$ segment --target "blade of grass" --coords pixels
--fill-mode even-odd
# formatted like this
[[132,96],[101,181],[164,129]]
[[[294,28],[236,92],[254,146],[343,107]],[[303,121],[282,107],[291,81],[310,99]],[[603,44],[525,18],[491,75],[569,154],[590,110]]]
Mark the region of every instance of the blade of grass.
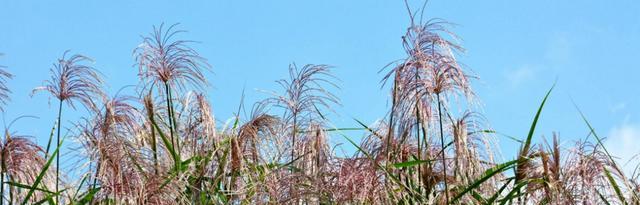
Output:
[[517,183],[516,183],[513,189],[502,199],[498,200],[498,202],[502,202],[499,204],[503,205],[521,196],[523,194],[519,194],[521,189],[525,186],[529,184],[529,182],[527,181],[521,181]]
[[56,123],[54,123],[54,125],[51,130],[47,145],[45,153],[45,157],[48,158],[49,156],[49,152],[51,144],[53,140],[54,134],[55,136],[56,127]]
[[[31,189],[32,187],[31,185],[27,185],[15,182],[5,182],[5,184],[15,187],[25,189]],[[39,188],[35,188],[36,191],[39,191],[44,192],[48,194],[53,194],[56,193],[47,189]]]
[[198,161],[200,157],[198,156],[194,156],[180,163],[180,164],[177,170],[172,170],[169,174],[169,175],[161,185],[159,189],[161,190],[167,185],[176,177],[177,177],[179,173],[186,171],[190,164],[195,161]]
[[523,146],[523,152],[521,153],[527,153],[530,149],[532,138],[534,134],[538,121],[544,106],[547,100],[555,86],[555,83],[548,91],[545,96],[541,104],[540,105],[536,114],[533,121],[526,139]]
[[488,180],[492,177],[507,170],[511,168],[518,163],[519,160],[513,160],[508,162],[507,162],[497,165],[494,167],[485,171],[485,172],[480,178],[476,180],[472,183],[466,186],[466,188],[461,192],[454,197],[449,203],[454,204],[466,194],[474,189],[479,187],[480,185]]
[[101,188],[102,187],[98,187],[96,188],[92,188],[86,192],[82,198],[76,203],[74,204],[79,205],[85,205],[90,203],[94,200],[93,199],[98,192]]
[[487,200],[486,204],[494,204],[494,203],[502,193],[509,185],[514,179],[513,177],[508,179],[507,180],[497,192],[488,200]]
[[435,160],[413,160],[409,161],[393,164],[393,167],[397,169],[400,168],[404,168],[413,167],[421,164],[428,163],[433,161]]
[[79,184],[72,198],[72,199],[76,199],[77,195],[80,191],[80,190],[83,185],[87,180],[89,176],[90,175],[85,175]]
[[610,205],[609,199],[608,201],[597,189],[596,192],[604,204],[605,203],[606,205]]
[[179,164],[181,161],[178,154],[177,154],[174,145],[173,147],[173,143],[171,143],[167,137],[162,131],[154,119],[151,119],[151,122],[153,126],[157,131],[157,132],[160,136],[163,143],[170,153],[174,162],[174,166],[175,170],[178,170],[179,168]]
[[620,188],[616,182],[614,177],[613,177],[608,169],[604,168],[604,171],[607,178],[609,182],[612,186],[620,202],[626,205],[627,203],[625,197],[624,197]]

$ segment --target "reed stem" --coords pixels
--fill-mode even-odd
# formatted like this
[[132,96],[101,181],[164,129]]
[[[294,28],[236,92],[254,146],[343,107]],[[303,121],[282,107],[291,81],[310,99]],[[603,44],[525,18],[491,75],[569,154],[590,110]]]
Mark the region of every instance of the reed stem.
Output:
[[[61,124],[63,100],[59,100],[59,105],[57,125],[57,135],[56,139],[57,143],[57,147],[61,147],[60,146]],[[59,193],[59,171],[60,166],[59,157],[59,152],[57,152],[55,158],[56,156],[56,193]],[[54,201],[58,204],[60,203],[59,200],[59,194],[55,197],[56,200]]]
[[441,152],[443,167],[443,180],[444,184],[445,198],[446,204],[449,204],[448,186],[447,177],[447,167],[445,153],[445,143],[444,138],[443,123],[442,118],[441,103],[440,94],[438,93],[435,95],[437,96],[439,124],[440,128],[441,151]]

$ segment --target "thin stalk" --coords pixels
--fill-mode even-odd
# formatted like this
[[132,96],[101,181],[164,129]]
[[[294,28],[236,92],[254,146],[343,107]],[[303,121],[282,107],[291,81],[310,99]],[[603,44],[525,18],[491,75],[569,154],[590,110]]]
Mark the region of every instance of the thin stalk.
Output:
[[[394,119],[395,108],[396,103],[397,87],[397,83],[394,78],[393,86],[391,111],[389,114],[389,123],[387,133],[386,146],[385,150],[386,154],[386,160],[387,164],[385,166],[385,170],[388,174],[389,173],[391,172],[391,168],[389,165],[391,164],[390,160],[391,156],[390,150],[391,144],[390,146],[392,135],[393,137]],[[388,177],[385,177],[385,186],[389,185]]]
[[[57,130],[57,135],[56,139],[57,143],[57,147],[61,147],[60,146],[61,124],[63,100],[59,100],[59,106]],[[60,165],[59,160],[59,152],[57,152],[55,158],[56,156],[56,193],[59,193],[59,169]],[[58,205],[59,203],[59,195],[56,195],[56,199],[55,201]]]
[[[175,121],[174,114],[171,91],[171,88],[168,83],[165,83],[165,88],[167,105],[169,122],[171,145],[175,151],[178,156],[180,155],[179,142],[178,136],[174,137],[174,130],[178,128],[177,127]],[[180,162],[176,160],[175,165],[176,173],[179,173],[179,169],[178,167]]]
[[[297,128],[297,116],[298,115],[294,114],[293,119],[293,123],[292,142],[292,148],[291,155],[292,163],[295,158],[295,143]],[[295,165],[293,164],[291,165],[295,167]]]
[[[295,151],[295,143],[297,128],[297,112],[294,112],[293,115],[293,125],[292,141],[292,145],[291,150],[292,148],[291,155],[291,166],[293,167],[291,170],[292,175],[293,173],[296,169],[295,160],[296,162]],[[294,184],[289,187],[290,188],[289,192],[291,196],[293,196],[296,184],[297,184],[297,180],[293,180],[296,182]],[[296,199],[296,203],[297,205],[297,201]]]
[[[7,204],[14,204],[13,200],[14,198],[13,193],[13,189],[15,189],[11,186],[8,186],[9,198],[9,203]],[[10,182],[14,181],[12,177],[10,176],[8,176],[8,182]]]
[[392,99],[391,112],[389,116],[389,125],[386,142],[386,149],[387,161],[391,160],[390,159],[390,148],[391,138],[393,134],[394,120],[395,107],[396,103],[397,86],[397,82],[394,81],[394,87],[392,95]]
[[152,147],[154,163],[154,170],[156,175],[158,175],[158,165],[157,148],[157,144],[155,134],[155,130],[152,126],[151,133],[152,143]]
[[171,145],[175,147],[174,132],[173,128],[172,115],[172,110],[170,93],[169,89],[171,88],[169,86],[166,82],[165,85],[165,89],[166,101],[168,112],[169,123],[170,133]]
[[441,110],[441,105],[440,94],[436,93],[438,104],[438,113],[440,129],[441,150],[442,159],[443,165],[443,175],[445,190],[445,196],[446,204],[449,204],[448,187],[446,172],[447,168],[446,164],[445,151],[445,145],[443,127],[442,117]]
[[[427,167],[424,168],[427,168],[432,166],[430,159],[431,161],[429,154],[429,143],[427,133],[427,128],[422,124],[420,124],[420,126],[422,133],[424,149],[425,150],[424,152],[426,157],[427,158],[423,160],[427,160]],[[428,190],[425,189],[425,194],[426,194],[428,198],[429,196],[427,192]],[[423,178],[423,182],[426,182],[427,178]],[[424,166],[420,166],[421,168]],[[421,171],[425,171],[427,170],[423,170]],[[420,146],[419,151],[421,148]],[[422,175],[421,176],[422,178]]]
[[168,86],[169,100],[171,109],[171,113],[170,111],[172,125],[176,135],[175,139],[176,141],[176,146],[177,154],[180,155],[181,155],[180,148],[180,137],[178,131],[178,121],[176,117],[173,100],[173,91]]
[[[96,189],[97,181],[101,167],[101,163],[100,162],[96,162],[97,166],[96,164],[96,171],[94,177],[92,186],[92,190],[95,190]],[[94,198],[92,196],[91,201],[92,203],[94,199]]]
[[[422,145],[420,139],[420,127],[422,126],[421,122],[420,109],[420,100],[418,90],[417,88],[415,94],[416,99],[416,103],[415,107],[416,111],[416,135],[418,147],[418,160],[422,160]],[[422,179],[422,166],[418,166],[417,168],[418,180]],[[419,78],[418,68],[416,66],[415,77],[416,82],[418,82]],[[422,192],[421,187],[422,186],[418,186],[418,192],[420,193]]]

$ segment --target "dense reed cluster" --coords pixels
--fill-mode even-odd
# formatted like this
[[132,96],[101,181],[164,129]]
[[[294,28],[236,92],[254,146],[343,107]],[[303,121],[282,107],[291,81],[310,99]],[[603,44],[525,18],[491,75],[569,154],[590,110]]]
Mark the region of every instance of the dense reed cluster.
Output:
[[[602,144],[602,140],[585,120],[591,139],[576,142],[573,147],[561,147],[555,134],[551,143],[533,144],[536,125],[551,90],[547,93],[535,116],[528,135],[522,140],[519,154],[506,162],[497,153],[496,136],[477,108],[476,98],[471,87],[474,76],[455,57],[464,50],[446,21],[439,19],[423,21],[407,5],[411,23],[401,41],[406,57],[389,65],[381,82],[390,84],[391,105],[387,115],[371,125],[355,120],[365,138],[356,143],[339,128],[332,127],[325,115],[341,102],[331,91],[339,89],[331,65],[289,65],[289,78],[276,81],[281,88],[269,97],[254,104],[248,117],[237,116],[221,125],[215,123],[226,120],[217,119],[204,91],[208,84],[204,74],[212,68],[205,58],[190,47],[192,41],[178,39],[183,32],[175,25],[154,27],[133,52],[139,71],[140,81],[134,94],[126,95],[118,93],[112,96],[103,92],[103,76],[90,64],[91,58],[66,52],[51,68],[51,78],[33,92],[45,91],[58,100],[58,119],[46,145],[37,145],[28,137],[17,134],[8,125],[0,145],[1,204],[616,204],[640,204],[638,175],[627,176]],[[74,111],[79,102],[89,113],[77,122],[66,125],[62,121],[64,112]],[[329,143],[329,137],[341,137],[357,149],[346,156],[334,152],[336,145]],[[5,105],[11,92],[6,84],[12,75],[0,67],[0,104]],[[69,167],[60,167],[60,155],[62,151],[71,152],[81,162]],[[72,137],[61,136],[60,131],[65,126],[72,130]],[[78,149],[60,149],[64,144],[77,145]],[[82,170],[71,175],[66,170]],[[66,111],[64,104],[74,109]]]

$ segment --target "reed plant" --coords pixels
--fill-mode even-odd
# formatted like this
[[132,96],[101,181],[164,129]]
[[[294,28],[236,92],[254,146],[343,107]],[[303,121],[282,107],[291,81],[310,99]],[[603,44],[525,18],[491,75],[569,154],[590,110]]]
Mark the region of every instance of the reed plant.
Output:
[[[465,50],[453,31],[453,24],[441,19],[422,20],[424,8],[412,9],[406,1],[409,25],[400,42],[406,56],[385,68],[381,83],[390,87],[390,109],[380,121],[372,122],[352,121],[356,128],[333,127],[330,119],[341,102],[334,92],[339,89],[339,80],[332,72],[333,67],[323,64],[289,65],[287,78],[275,82],[282,90],[273,92],[247,109],[243,98],[232,119],[216,119],[213,103],[209,102],[206,91],[209,83],[205,77],[213,68],[192,46],[196,42],[177,38],[186,33],[177,24],[156,26],[133,51],[140,81],[132,93],[109,95],[104,92],[102,75],[90,64],[93,60],[83,55],[71,55],[67,52],[51,67],[51,78],[33,92],[45,91],[58,101],[58,114],[47,145],[36,144],[31,137],[18,134],[8,125],[0,142],[0,204],[9,204],[640,204],[638,173],[628,175],[608,149],[579,108],[577,118],[584,121],[590,137],[566,146],[555,133],[549,141],[536,132],[546,104],[553,101],[552,88],[544,95],[533,115],[532,123],[523,138],[512,137],[521,145],[516,156],[503,160],[497,145],[498,132],[492,130],[479,108],[478,99],[470,85],[477,77],[456,58]],[[78,103],[89,111],[81,119],[69,124],[70,136],[61,135],[65,105],[74,109]],[[0,108],[4,112],[11,93],[7,83],[13,76],[0,66]],[[356,149],[352,153],[338,154],[339,144],[332,143],[332,138],[341,138]],[[74,154],[82,163],[61,167],[60,153]],[[62,149],[66,138],[71,139],[78,149]],[[363,140],[354,140],[346,131],[360,131]],[[80,173],[63,177],[66,170],[73,170]]]

